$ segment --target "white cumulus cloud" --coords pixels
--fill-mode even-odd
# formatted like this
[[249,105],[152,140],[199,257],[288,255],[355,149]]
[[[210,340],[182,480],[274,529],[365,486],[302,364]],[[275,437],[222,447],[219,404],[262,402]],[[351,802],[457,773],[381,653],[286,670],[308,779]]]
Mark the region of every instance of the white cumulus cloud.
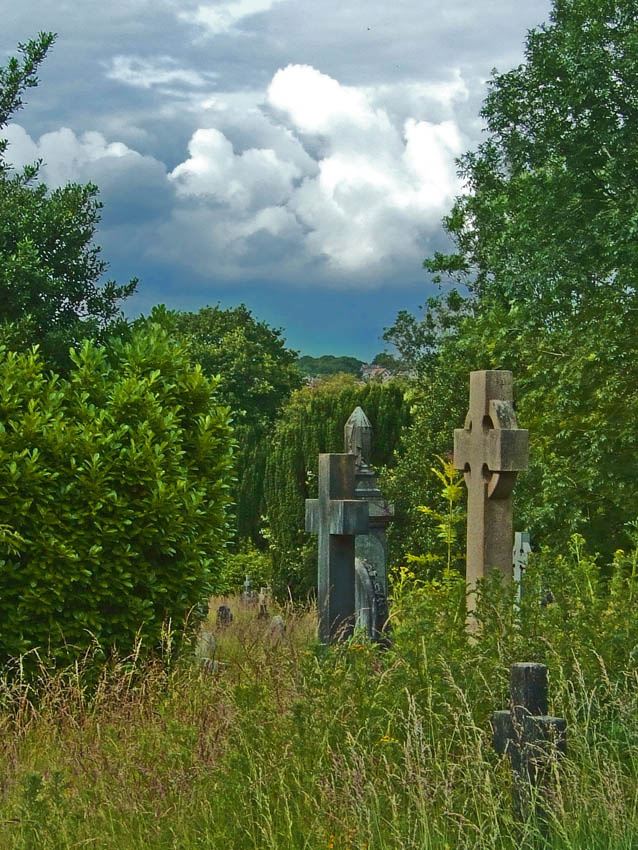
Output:
[[294,163],[280,160],[272,149],[250,149],[235,155],[231,142],[216,128],[198,129],[189,143],[190,158],[171,171],[170,178],[175,183],[178,194],[184,196],[208,196],[217,203],[224,203],[237,212],[265,208],[285,202],[290,198],[293,181],[302,174]]
[[63,127],[55,131],[43,134],[37,142],[19,124],[11,124],[2,132],[9,143],[7,159],[16,170],[39,159],[43,160],[40,175],[45,183],[52,187],[62,186],[68,182],[79,180],[87,164],[103,160],[130,157],[142,159],[141,155],[119,142],[107,142],[101,133],[93,131],[86,132],[78,136],[69,128]]
[[218,4],[200,4],[195,11],[179,12],[178,19],[201,26],[210,34],[215,35],[229,31],[242,20],[252,15],[269,11],[279,0],[233,0],[235,1]]
[[144,59],[134,56],[117,55],[110,60],[107,68],[106,77],[138,88],[147,89],[158,86],[177,85],[184,85],[188,87],[200,88],[208,84],[215,75],[211,73],[204,73],[190,69],[180,67],[176,60],[169,56],[162,56],[151,59]]
[[[268,146],[235,147],[232,142],[233,123],[218,101],[208,117],[224,119],[224,133],[217,127],[199,128],[188,144],[189,156],[168,175],[180,201],[179,230],[190,217],[188,240],[199,234],[206,263],[212,263],[223,253],[225,264],[257,265],[266,245],[272,256],[278,253],[277,245],[286,245],[286,268],[298,278],[304,268],[323,269],[324,282],[338,285],[339,281],[359,279],[362,285],[372,285],[393,267],[419,264],[428,249],[428,237],[460,189],[454,160],[464,148],[464,139],[452,118],[436,121],[399,116],[401,109],[393,113],[386,105],[391,99],[387,85],[383,89],[350,87],[308,65],[290,65],[276,72],[265,94],[263,110],[275,132],[260,131]],[[439,88],[434,94],[441,101],[463,95],[463,80],[458,78],[448,85],[445,95]]]

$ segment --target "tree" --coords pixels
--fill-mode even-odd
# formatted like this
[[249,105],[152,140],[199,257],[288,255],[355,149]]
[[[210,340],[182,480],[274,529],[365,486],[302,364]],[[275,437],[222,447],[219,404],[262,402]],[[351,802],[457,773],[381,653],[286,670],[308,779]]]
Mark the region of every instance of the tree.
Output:
[[376,354],[370,364],[388,369],[392,373],[396,374],[401,368],[399,361],[396,356],[393,355],[386,351]]
[[298,358],[297,362],[297,366],[303,375],[308,376],[327,376],[342,373],[351,374],[358,377],[364,363],[356,358],[347,356],[323,355],[319,357],[303,356]]
[[457,199],[444,223],[456,246],[456,253],[426,259],[428,270],[469,287],[470,299],[459,298],[459,311],[440,298],[430,303],[425,319],[398,322],[389,332],[420,364],[422,377],[411,435],[407,437],[404,459],[395,472],[397,493],[411,493],[412,504],[431,504],[435,484],[415,475],[417,468],[428,469],[432,458],[424,453],[451,447],[452,428],[461,426],[467,391],[467,374],[471,369],[504,368],[514,372],[519,423],[531,431],[530,469],[517,483],[516,500],[520,527],[529,527],[536,544],[559,545],[570,532],[581,531],[605,557],[628,541],[627,524],[634,519],[638,491],[634,459],[638,450],[635,422],[638,415],[635,374],[638,351],[634,318],[638,310],[638,141],[633,130],[638,112],[638,11],[633,0],[555,0],[550,24],[529,32],[524,64],[505,74],[495,74],[481,114],[487,123],[487,140],[459,160],[460,173],[470,191]]
[[232,411],[235,438],[238,445],[235,493],[236,504],[237,542],[247,538],[254,544],[265,545],[260,535],[261,517],[264,512],[263,483],[267,454],[271,443],[274,424],[282,406],[293,390],[302,386],[302,378],[295,365],[297,352],[287,348],[280,329],[273,329],[267,323],[257,320],[243,303],[236,307],[223,309],[219,306],[207,306],[196,312],[167,311],[162,304],[154,308],[150,317],[136,320],[132,326],[141,327],[148,321],[158,322],[187,342],[192,362],[200,364],[205,375],[219,378],[218,395]]
[[[38,648],[41,656],[66,665],[97,641],[105,653],[114,648],[123,656],[134,652],[139,639],[143,654],[161,644],[163,629],[170,620],[178,638],[186,621],[196,624],[207,609],[206,601],[221,567],[229,529],[227,515],[233,459],[229,412],[215,393],[216,384],[190,363],[187,347],[156,324],[135,331],[129,341],[111,340],[108,349],[88,340],[70,354],[74,365],[66,379],[46,371],[37,350],[15,353],[0,347],[0,615],[0,664]],[[24,659],[25,668],[37,667],[35,654]]]
[[633,0],[555,0],[550,25],[529,32],[523,65],[507,73],[494,76],[481,114],[487,123],[487,140],[459,160],[460,174],[471,191],[458,198],[444,225],[457,244],[457,252],[449,256],[438,254],[426,261],[426,267],[436,272],[449,272],[478,295],[523,303],[530,315],[549,323],[591,301],[610,288],[635,290],[638,259],[638,141],[634,129],[638,114],[638,11]]
[[175,312],[177,330],[189,338],[192,355],[201,364],[205,374],[221,376],[220,391],[233,412],[238,425],[244,424],[259,429],[267,429],[273,424],[280,408],[293,389],[301,386],[302,380],[295,367],[297,352],[286,348],[281,329],[273,329],[265,322],[257,320],[243,303],[233,308],[223,309],[218,306],[206,306],[196,313]]
[[[100,287],[98,282],[108,266],[100,257],[100,248],[92,244],[102,205],[97,199],[98,190],[95,185],[68,184],[51,192],[37,181],[40,161],[15,174],[5,159],[7,141],[0,140],[0,322],[2,339],[14,348],[27,348],[37,342],[46,364],[65,374],[70,367],[69,347],[88,337],[103,342],[109,335],[120,333],[126,324],[116,302],[134,293],[137,285],[136,278],[122,287],[109,280]],[[36,71],[56,37],[51,33],[41,33],[37,39],[18,46],[22,60],[12,57],[0,71],[0,131],[23,105],[22,96],[26,89],[38,85]]]

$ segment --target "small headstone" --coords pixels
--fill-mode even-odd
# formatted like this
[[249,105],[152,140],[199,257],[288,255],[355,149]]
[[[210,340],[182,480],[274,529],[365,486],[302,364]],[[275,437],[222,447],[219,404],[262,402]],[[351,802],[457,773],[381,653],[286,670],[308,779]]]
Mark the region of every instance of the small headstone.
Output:
[[[469,587],[468,600],[468,612],[473,612],[476,582],[492,570],[499,570],[505,580],[511,580],[513,534],[512,493],[518,471],[526,470],[528,462],[528,431],[518,428],[514,409],[512,373],[508,371],[488,370],[470,372],[470,402],[464,428],[454,430],[454,467],[463,471],[468,492],[467,515],[467,555],[466,578]],[[471,628],[476,628],[476,620],[471,617],[469,623]]]
[[548,762],[552,751],[563,755],[567,752],[565,718],[547,716],[548,705],[547,666],[535,663],[521,663],[512,665],[510,672],[510,709],[496,712],[492,715],[493,743],[494,748],[500,755],[507,754],[510,758],[513,775],[513,805],[516,818],[525,822],[531,814],[535,814],[543,828],[545,813],[537,791],[542,791],[549,781]]
[[283,637],[286,631],[286,625],[283,619],[280,615],[275,615],[271,620],[269,630],[271,634],[276,637]]
[[217,644],[215,635],[211,632],[205,631],[201,633],[199,647],[199,654],[205,658],[213,658],[215,653]]
[[218,671],[219,667],[219,663],[215,658],[215,654],[217,646],[216,638],[214,634],[207,631],[201,632],[199,643],[197,649],[197,654],[203,671],[207,673],[213,673]]
[[230,608],[226,605],[223,604],[218,607],[216,617],[216,626],[223,628],[228,626],[232,623],[233,619],[233,615]]

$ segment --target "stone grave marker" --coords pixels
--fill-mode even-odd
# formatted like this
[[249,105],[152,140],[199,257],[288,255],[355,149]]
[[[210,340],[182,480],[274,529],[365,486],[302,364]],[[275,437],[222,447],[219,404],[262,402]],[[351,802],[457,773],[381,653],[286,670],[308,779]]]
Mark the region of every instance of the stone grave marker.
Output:
[[255,596],[250,575],[246,574],[242,592],[241,597],[243,603],[250,604],[254,603]]
[[514,579],[517,584],[517,600],[519,604],[523,590],[523,576],[529,560],[529,556],[531,552],[530,536],[528,532],[516,532],[514,537],[513,558],[513,575]]
[[355,498],[368,502],[369,524],[368,533],[355,536],[355,612],[357,625],[364,629],[371,640],[381,640],[388,614],[387,601],[387,525],[394,517],[394,506],[384,499],[377,483],[376,474],[369,464],[372,442],[372,426],[361,407],[356,407],[344,426],[344,450],[355,455]]
[[318,590],[319,638],[322,643],[330,643],[339,638],[345,638],[352,633],[354,626],[355,596],[355,536],[366,532],[368,527],[368,503],[354,498],[355,482],[355,455],[347,453],[341,454],[319,454],[319,474],[318,479],[319,499],[306,499],[306,530],[318,534]]
[[266,587],[261,587],[258,596],[258,607],[259,605],[258,619],[268,619],[269,616],[267,606],[268,595]]
[[493,746],[500,755],[507,754],[510,758],[513,775],[513,804],[515,816],[525,822],[533,813],[543,824],[545,813],[542,802],[542,794],[550,779],[549,766],[552,755],[565,755],[567,751],[565,718],[548,716],[548,697],[547,666],[536,663],[517,663],[512,665],[510,672],[510,709],[495,712],[492,716]]
[[[518,427],[513,404],[512,373],[508,371],[486,370],[470,372],[470,402],[464,428],[454,430],[454,467],[463,471],[468,492],[466,578],[468,585],[468,611],[470,615],[474,608],[476,582],[492,570],[499,570],[506,580],[511,580],[513,535],[512,492],[518,471],[526,470],[528,461],[528,431]],[[470,628],[476,628],[476,620],[470,616],[469,622]]]
[[216,626],[223,628],[228,626],[232,623],[233,619],[233,615],[231,609],[226,605],[223,604],[218,607],[216,615]]
[[272,637],[282,638],[286,631],[286,625],[284,619],[279,615],[273,616],[269,625],[269,630]]

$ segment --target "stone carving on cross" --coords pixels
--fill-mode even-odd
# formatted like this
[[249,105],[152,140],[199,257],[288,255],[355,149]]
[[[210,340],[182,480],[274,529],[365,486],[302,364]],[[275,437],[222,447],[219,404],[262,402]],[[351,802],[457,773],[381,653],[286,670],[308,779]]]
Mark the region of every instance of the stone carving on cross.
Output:
[[344,427],[344,435],[345,451],[355,454],[356,458],[355,463],[355,468],[358,473],[361,469],[366,470],[369,464],[371,451],[372,427],[370,422],[361,407],[357,406],[347,421]]
[[526,470],[528,457],[528,431],[518,427],[513,404],[512,372],[497,370],[473,371],[470,375],[470,402],[464,428],[454,430],[454,467],[463,471],[468,492],[467,531],[467,580],[470,591],[467,608],[472,611],[474,599],[473,591],[477,580],[484,577],[489,570],[498,569],[506,580],[511,579],[513,534],[512,513],[512,492],[518,471]]
[[319,454],[318,499],[306,499],[306,531],[318,533],[318,590],[319,638],[322,643],[331,643],[336,639],[348,637],[354,627],[355,599],[355,536],[368,532],[368,502],[354,498],[355,484],[355,455],[348,453]]

